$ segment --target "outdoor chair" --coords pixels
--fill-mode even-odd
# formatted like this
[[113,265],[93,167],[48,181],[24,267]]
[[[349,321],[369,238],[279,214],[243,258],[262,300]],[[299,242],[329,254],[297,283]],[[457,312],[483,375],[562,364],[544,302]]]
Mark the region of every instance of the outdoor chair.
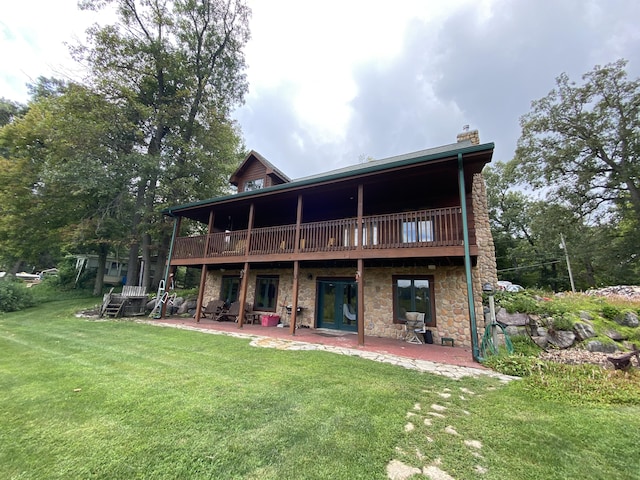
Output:
[[239,311],[239,302],[235,302],[231,303],[229,307],[223,307],[214,318],[217,321],[222,321],[232,319],[238,315]]
[[343,313],[344,317],[348,319],[350,321],[355,321],[357,317],[356,313],[351,312],[351,309],[349,305],[345,303],[344,305],[343,303]]
[[420,338],[426,331],[426,326],[424,321],[425,313],[417,312],[406,312],[405,335],[405,339],[408,343],[417,344],[424,344],[423,340]]
[[209,315],[212,319],[221,312],[224,306],[225,302],[222,300],[211,300],[202,310],[201,315],[204,319]]

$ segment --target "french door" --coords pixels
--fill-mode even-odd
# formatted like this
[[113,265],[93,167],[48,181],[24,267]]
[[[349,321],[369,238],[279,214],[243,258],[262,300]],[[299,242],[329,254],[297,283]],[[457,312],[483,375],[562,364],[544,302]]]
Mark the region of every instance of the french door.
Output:
[[357,331],[357,282],[345,279],[325,279],[317,281],[317,300],[318,304],[317,313],[317,328],[323,328],[351,331]]

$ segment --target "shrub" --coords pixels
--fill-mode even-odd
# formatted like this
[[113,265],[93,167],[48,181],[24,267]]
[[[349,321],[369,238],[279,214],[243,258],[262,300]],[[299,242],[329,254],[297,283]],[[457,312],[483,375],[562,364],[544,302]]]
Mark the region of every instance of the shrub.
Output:
[[507,355],[509,354],[499,354],[501,355],[489,356],[482,361],[484,365],[502,374],[520,377],[526,377],[531,375],[535,372],[539,370],[543,361],[535,357],[519,354]]
[[525,292],[514,293],[508,292],[497,292],[495,296],[495,301],[498,307],[503,307],[509,313],[528,313],[533,314],[538,313],[540,308],[537,300],[527,293]]
[[12,278],[6,278],[0,281],[0,312],[9,312],[21,310],[34,305],[35,303],[32,293],[23,282],[17,280]]
[[613,320],[621,313],[621,309],[619,307],[609,304],[603,304],[601,307],[601,313],[604,318],[609,320]]

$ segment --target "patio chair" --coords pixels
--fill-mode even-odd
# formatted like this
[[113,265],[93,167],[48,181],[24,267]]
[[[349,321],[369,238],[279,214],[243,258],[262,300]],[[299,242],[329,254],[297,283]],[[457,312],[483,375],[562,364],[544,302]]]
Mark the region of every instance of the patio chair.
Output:
[[355,321],[357,317],[357,314],[352,312],[350,306],[350,305],[346,304],[343,304],[343,313],[344,317],[350,321]]
[[238,315],[239,311],[239,302],[235,302],[231,303],[229,307],[223,307],[214,318],[217,321],[223,321],[227,320],[232,319]]
[[420,338],[426,331],[426,326],[424,320],[426,314],[419,312],[406,312],[405,335],[405,341],[414,344],[424,344],[423,340]]
[[212,319],[221,312],[224,306],[225,302],[222,300],[212,300],[201,310],[201,317],[206,318],[208,314]]

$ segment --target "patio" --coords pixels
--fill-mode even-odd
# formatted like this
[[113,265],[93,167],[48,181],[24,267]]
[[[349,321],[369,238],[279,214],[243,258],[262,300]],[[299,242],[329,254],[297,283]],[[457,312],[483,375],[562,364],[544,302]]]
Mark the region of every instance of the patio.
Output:
[[473,360],[471,349],[433,344],[413,344],[397,339],[366,336],[364,346],[358,345],[358,338],[356,333],[309,328],[299,328],[293,336],[289,333],[289,328],[273,327],[264,327],[260,325],[244,324],[242,328],[238,328],[238,324],[233,322],[220,322],[202,318],[197,323],[194,318],[171,317],[163,319],[150,320],[149,323],[193,329],[210,330],[222,333],[236,334],[277,339],[349,349],[386,355],[393,355],[410,359],[462,367],[466,367],[491,371]]

